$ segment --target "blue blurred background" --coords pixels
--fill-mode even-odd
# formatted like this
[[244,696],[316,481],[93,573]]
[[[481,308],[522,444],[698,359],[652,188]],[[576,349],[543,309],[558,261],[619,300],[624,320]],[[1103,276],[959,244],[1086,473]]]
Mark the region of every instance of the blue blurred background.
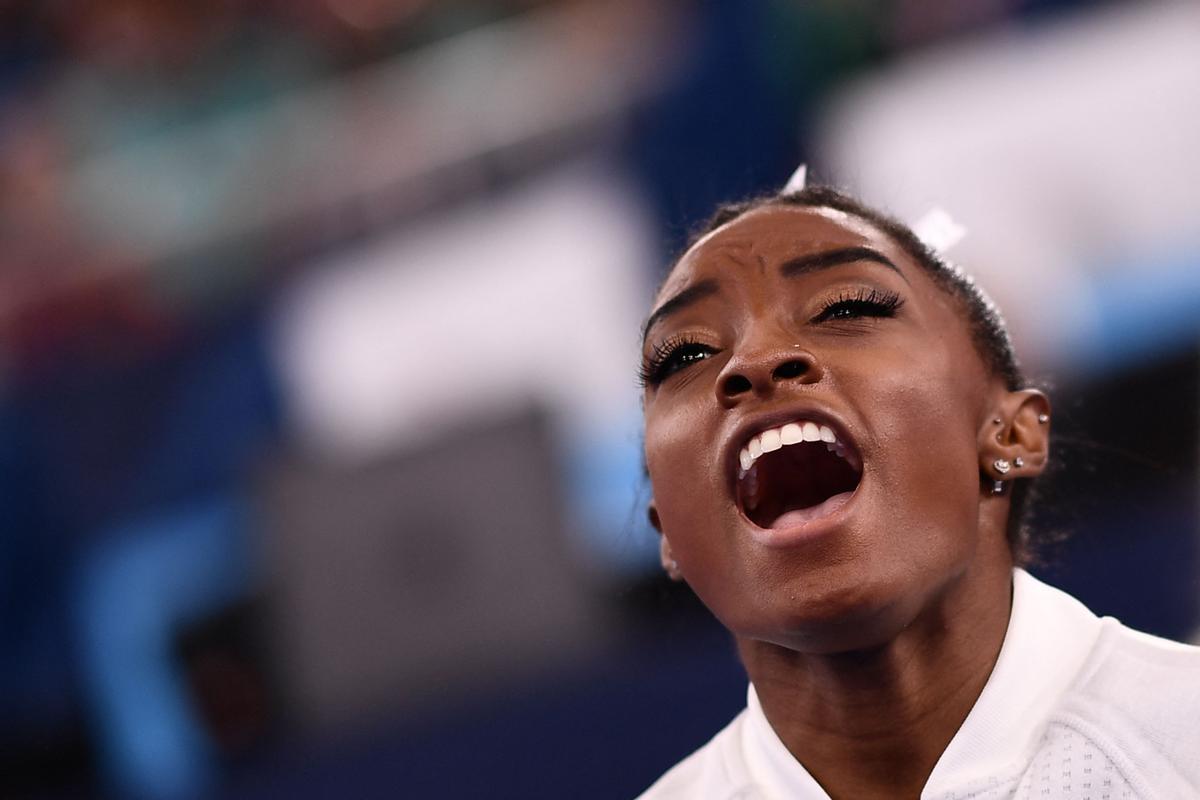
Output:
[[658,575],[655,537],[645,523],[635,374],[638,325],[671,257],[716,203],[778,188],[797,164],[911,220],[938,203],[970,230],[954,255],[1005,308],[1028,371],[1052,388],[1058,472],[1048,477],[1041,526],[1075,534],[1047,551],[1039,573],[1130,625],[1180,639],[1195,638],[1200,624],[1200,536],[1197,525],[1200,382],[1200,54],[1195,3],[1076,0],[402,0],[89,0],[7,3],[0,10],[0,797],[34,798],[629,798],[713,733],[743,705],[745,682],[727,637],[687,592]]

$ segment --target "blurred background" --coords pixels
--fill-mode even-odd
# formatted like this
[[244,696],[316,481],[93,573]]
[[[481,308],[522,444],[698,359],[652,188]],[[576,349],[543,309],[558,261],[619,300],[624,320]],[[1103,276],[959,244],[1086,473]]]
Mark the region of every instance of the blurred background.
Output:
[[910,221],[939,203],[970,231],[954,255],[1005,308],[1028,371],[1052,390],[1057,462],[1040,515],[1045,531],[1072,530],[1035,571],[1129,625],[1180,639],[1196,638],[1200,617],[1197,455],[1200,451],[1200,54],[1195,3],[1080,0],[214,0],[2,1],[0,24],[0,796],[19,798],[629,798],[714,733],[744,704],[745,681],[727,637],[686,591],[660,577],[640,466],[637,330],[667,263],[716,203],[780,187],[797,163]]

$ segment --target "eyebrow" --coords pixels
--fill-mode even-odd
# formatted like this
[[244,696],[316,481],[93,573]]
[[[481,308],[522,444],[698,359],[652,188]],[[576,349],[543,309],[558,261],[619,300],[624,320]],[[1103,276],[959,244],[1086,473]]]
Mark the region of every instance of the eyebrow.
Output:
[[893,262],[881,253],[869,247],[858,246],[804,255],[785,261],[780,268],[780,274],[785,277],[791,277],[831,268],[838,265],[860,261],[868,261],[880,264],[894,271],[907,282],[907,278]]
[[681,310],[694,303],[717,292],[719,287],[717,281],[713,279],[704,279],[681,291],[665,302],[650,314],[642,329],[642,339],[645,340],[650,330],[658,323],[666,317]]
[[[883,254],[869,247],[858,246],[807,254],[790,259],[782,264],[779,269],[783,277],[793,277],[827,269],[844,264],[862,261],[878,263],[894,271],[908,282],[899,268]],[[720,285],[713,279],[705,279],[681,291],[666,301],[650,314],[642,330],[643,342],[651,329],[665,318],[717,292]]]

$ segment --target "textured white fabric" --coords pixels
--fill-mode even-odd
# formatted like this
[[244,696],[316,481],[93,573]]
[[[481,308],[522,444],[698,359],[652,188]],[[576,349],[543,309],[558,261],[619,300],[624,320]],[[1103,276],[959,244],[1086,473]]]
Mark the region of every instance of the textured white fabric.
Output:
[[[998,661],[974,707],[936,765],[921,795],[924,800],[1102,800],[1200,798],[1200,650],[1130,630],[1111,618],[1098,618],[1070,596],[1016,569],[1011,619]],[[640,800],[826,800],[829,796],[792,756],[771,729],[751,685],[746,709],[706,745],[676,766],[641,796]]]

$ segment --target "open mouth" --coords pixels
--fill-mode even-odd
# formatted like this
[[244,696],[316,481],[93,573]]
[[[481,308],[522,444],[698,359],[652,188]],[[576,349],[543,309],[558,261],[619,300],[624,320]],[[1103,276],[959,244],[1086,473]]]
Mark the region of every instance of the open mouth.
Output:
[[861,481],[862,473],[861,459],[851,445],[838,439],[832,427],[809,421],[797,421],[761,432],[753,437],[739,453],[739,468],[736,492],[737,502],[748,519],[760,528],[789,528],[829,514],[848,501]]

